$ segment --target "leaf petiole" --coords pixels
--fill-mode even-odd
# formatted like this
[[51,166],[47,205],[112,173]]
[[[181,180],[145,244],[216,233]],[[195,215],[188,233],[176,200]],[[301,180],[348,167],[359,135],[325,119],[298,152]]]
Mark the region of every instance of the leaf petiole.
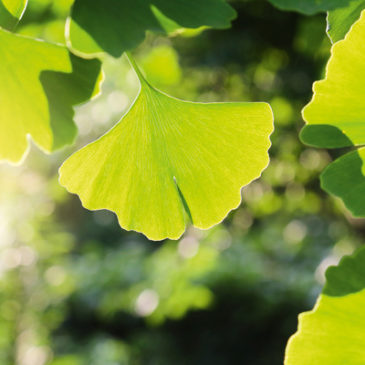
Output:
[[130,52],[125,52],[125,53],[130,64],[133,69],[137,75],[140,82],[143,83],[149,84],[142,72],[138,66],[135,60],[131,54]]

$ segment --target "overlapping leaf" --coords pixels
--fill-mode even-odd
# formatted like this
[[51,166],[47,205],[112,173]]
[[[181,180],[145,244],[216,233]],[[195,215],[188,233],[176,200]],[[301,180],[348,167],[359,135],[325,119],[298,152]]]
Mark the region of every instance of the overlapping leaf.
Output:
[[270,145],[269,136],[273,128],[273,119],[270,107],[265,103],[195,103],[178,100],[158,91],[148,84],[141,76],[142,86],[138,97],[130,110],[116,126],[102,137],[74,154],[64,163],[60,170],[60,181],[70,192],[78,194],[84,206],[89,209],[108,209],[116,212],[121,226],[126,229],[142,232],[150,239],[159,240],[166,238],[177,239],[183,232],[189,219],[196,227],[205,229],[221,221],[230,210],[237,207],[241,200],[240,188],[258,177],[267,165],[269,160],[267,151]]
[[320,12],[330,11],[331,10],[344,7],[348,5],[352,0],[269,0],[271,3],[280,9],[285,10],[289,10],[301,12],[305,14],[310,15]]
[[332,42],[334,43],[344,38],[347,33],[351,27],[353,23],[358,20],[362,11],[365,7],[365,0],[352,0],[347,6],[343,7],[333,10],[328,13],[327,21],[328,27],[327,32]]
[[236,16],[234,10],[223,0],[135,0],[132,7],[130,0],[75,0],[68,26],[69,43],[74,50],[87,54],[96,54],[102,52],[106,52],[118,58],[125,51],[133,49],[144,39],[146,31],[151,31],[167,33],[182,27],[191,28],[197,28],[201,26],[206,26],[218,28],[228,28],[231,20]]
[[0,0],[0,27],[11,30],[18,22],[22,16],[25,10],[28,0]]
[[76,133],[76,127],[72,120],[74,112],[72,106],[87,100],[98,92],[100,77],[100,62],[96,60],[84,60],[70,54],[68,50],[64,47],[16,35],[0,29],[0,160],[6,160],[12,163],[18,163],[26,153],[29,142],[27,138],[29,134],[35,143],[44,151],[50,152],[72,142]]
[[327,23],[327,32],[332,42],[334,43],[344,38],[352,25],[359,17],[362,11],[365,7],[365,0],[268,0],[274,5],[280,9],[285,10],[301,12],[307,15],[311,15],[322,12],[328,12]]
[[[365,145],[365,110],[364,106],[365,94],[365,61],[364,57],[365,51],[365,12],[363,12],[359,21],[354,24],[345,39],[334,44],[331,57],[327,66],[326,79],[315,83],[313,100],[303,109],[303,117],[307,124],[301,134],[302,140],[307,144],[319,147],[333,148]],[[320,178],[323,188],[333,194],[342,198],[348,208],[357,216],[365,216],[365,170],[364,165],[365,151],[361,148],[342,157],[328,166]]]
[[361,365],[365,363],[365,338],[364,334],[365,322],[365,247],[352,256],[343,258],[338,267],[330,267],[326,273],[327,281],[325,287],[313,311],[299,315],[298,331],[289,341],[286,352],[285,365],[321,365],[325,364],[338,365]]

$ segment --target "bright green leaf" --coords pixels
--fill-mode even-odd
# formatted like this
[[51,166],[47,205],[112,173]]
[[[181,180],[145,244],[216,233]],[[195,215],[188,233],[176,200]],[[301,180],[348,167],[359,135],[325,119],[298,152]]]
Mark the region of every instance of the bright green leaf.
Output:
[[74,154],[63,165],[60,170],[60,182],[72,193],[78,194],[84,206],[90,210],[107,209],[116,212],[121,226],[126,229],[141,232],[151,239],[156,240],[167,238],[177,239],[184,232],[188,219],[198,228],[206,229],[220,222],[230,210],[236,208],[241,202],[240,188],[259,176],[268,163],[269,136],[273,129],[273,119],[270,107],[265,103],[196,103],[179,100],[160,92],[148,84],[140,75],[142,82],[140,93],[129,111],[118,124],[102,137]]
[[[365,47],[365,10],[358,21],[354,24],[345,39],[334,44],[332,48],[332,54],[327,66],[326,78],[314,84],[314,95],[312,101],[303,109],[303,117],[307,124],[301,134],[301,139],[306,143],[313,146],[330,148],[357,146],[365,144],[365,110],[364,106],[365,94],[365,65],[364,61]],[[327,168],[322,175],[321,182],[324,189],[333,194],[342,198],[348,208],[356,215],[365,217],[365,171],[363,167],[365,156],[364,151],[360,149],[338,160]]]
[[346,34],[349,30],[354,22],[359,19],[360,15],[362,11],[365,7],[365,0],[353,0],[345,7],[336,9],[328,13],[327,22],[327,32],[332,42],[334,43],[344,38]]
[[230,22],[235,16],[235,11],[223,0],[135,0],[132,7],[129,0],[76,0],[73,7],[67,31],[71,47],[75,50],[84,54],[97,54],[101,52],[106,52],[118,58],[125,51],[131,50],[144,40],[145,34],[148,30],[166,34],[181,28],[197,28],[201,26],[206,26],[218,28],[226,28],[230,26]]
[[347,6],[351,0],[269,0],[271,3],[280,9],[285,10],[289,10],[301,12],[305,14],[310,15],[320,12],[323,12],[335,9],[341,7],[341,8]]
[[322,365],[326,364],[335,365],[363,365],[365,361],[365,338],[364,334],[365,322],[365,247],[352,256],[343,258],[338,266],[329,268],[326,273],[327,283],[313,311],[301,314],[299,318],[298,331],[289,341],[286,353],[285,365]]
[[13,29],[21,18],[24,12],[27,5],[28,0],[0,0],[0,27],[10,30]]
[[76,127],[72,120],[74,113],[72,106],[87,100],[98,92],[100,77],[100,62],[96,60],[84,60],[70,54],[67,48],[60,46],[16,35],[0,29],[0,98],[1,102],[0,113],[0,160],[5,160],[15,164],[22,160],[29,146],[28,135],[44,152],[50,152],[72,142],[76,134]]

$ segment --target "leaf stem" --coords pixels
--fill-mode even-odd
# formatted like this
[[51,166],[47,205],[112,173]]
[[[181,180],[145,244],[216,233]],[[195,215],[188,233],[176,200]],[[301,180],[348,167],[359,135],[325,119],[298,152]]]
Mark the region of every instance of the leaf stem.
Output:
[[133,69],[137,75],[141,83],[145,83],[148,84],[147,80],[146,79],[139,68],[135,60],[131,54],[130,52],[125,52],[128,60]]

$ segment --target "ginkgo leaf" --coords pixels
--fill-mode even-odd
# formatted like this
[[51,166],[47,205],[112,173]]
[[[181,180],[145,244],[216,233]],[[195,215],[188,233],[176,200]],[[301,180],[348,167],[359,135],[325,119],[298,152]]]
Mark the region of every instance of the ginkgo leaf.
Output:
[[350,3],[351,0],[269,0],[271,3],[280,9],[285,10],[289,10],[301,12],[305,14],[310,15],[320,12],[323,12],[346,6]]
[[358,20],[362,11],[365,7],[365,0],[352,0],[347,6],[332,10],[333,11],[328,12],[327,21],[327,32],[332,42],[334,43],[344,38],[346,34],[349,30],[354,22]]
[[206,229],[220,222],[230,210],[238,207],[241,201],[240,188],[259,176],[268,163],[269,136],[273,129],[273,118],[270,106],[265,103],[197,103],[181,101],[152,88],[139,73],[142,85],[139,95],[129,111],[116,126],[99,139],[72,155],[60,168],[60,183],[72,193],[78,194],[84,206],[90,210],[107,209],[114,211],[117,215],[121,226],[126,229],[141,232],[151,239],[160,240],[167,238],[176,239],[183,233],[188,220],[198,228]]
[[330,267],[326,273],[327,282],[321,294],[313,311],[301,314],[299,318],[298,332],[290,339],[286,350],[285,365],[321,365],[325,364],[336,365],[361,365],[365,363],[365,338],[364,334],[365,322],[365,248],[363,247],[352,256],[343,258],[337,267]]
[[[300,135],[303,142],[313,146],[331,148],[358,146],[365,144],[365,110],[364,106],[365,94],[365,64],[364,60],[365,48],[365,11],[363,11],[360,19],[354,24],[344,40],[335,43],[332,47],[332,54],[328,63],[326,73],[326,78],[314,84],[314,95],[312,101],[303,109],[303,117],[307,124]],[[354,214],[360,216],[365,216],[365,171],[363,167],[365,155],[363,150],[358,150],[340,159],[327,167],[321,177],[322,187],[329,192],[340,197]]]
[[14,28],[21,18],[26,8],[28,0],[0,0],[0,27],[10,30]]
[[365,148],[359,148],[359,149],[346,154],[329,165],[323,172],[321,176],[321,187],[334,195],[341,197],[346,206],[350,209],[353,215],[359,217],[365,216],[365,168],[364,164],[365,158]]
[[129,0],[76,0],[73,6],[67,29],[69,43],[73,50],[86,54],[97,54],[101,52],[106,52],[118,58],[125,51],[131,50],[144,40],[145,34],[148,30],[167,34],[181,27],[194,28],[205,26],[220,28],[226,28],[230,26],[230,22],[235,16],[235,11],[223,0],[135,0],[132,7]]
[[0,160],[5,160],[12,163],[19,163],[27,151],[29,143],[26,136],[30,135],[34,142],[45,152],[50,152],[73,142],[77,131],[72,119],[74,114],[72,106],[87,100],[99,92],[100,74],[101,63],[97,60],[85,60],[70,54],[65,47],[44,42],[20,36],[0,29]]

